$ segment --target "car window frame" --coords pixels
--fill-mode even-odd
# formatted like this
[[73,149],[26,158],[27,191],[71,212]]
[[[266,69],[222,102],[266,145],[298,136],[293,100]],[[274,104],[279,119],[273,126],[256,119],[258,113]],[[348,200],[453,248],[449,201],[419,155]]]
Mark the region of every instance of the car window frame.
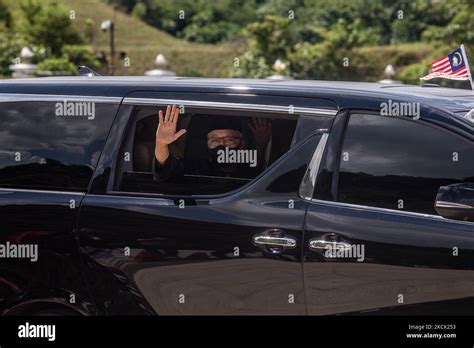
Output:
[[[66,101],[71,102],[81,102],[92,103],[103,106],[112,106],[116,108],[111,117],[111,122],[109,127],[104,128],[105,135],[104,140],[95,164],[90,166],[91,170],[91,174],[87,181],[87,185],[83,187],[76,186],[62,187],[37,186],[23,187],[0,187],[0,190],[6,191],[31,192],[60,193],[77,193],[84,196],[89,190],[98,166],[99,160],[102,155],[110,133],[110,129],[112,128],[120,109],[122,97],[116,96],[109,96],[74,94],[49,94],[27,93],[12,93],[6,92],[0,94],[0,105],[9,104],[40,103],[49,103],[54,104]],[[89,165],[81,164],[82,166],[89,167]]]
[[[328,204],[337,207],[342,207],[357,208],[371,211],[390,212],[395,214],[399,214],[407,216],[436,218],[451,222],[460,222],[457,220],[447,219],[437,214],[432,214],[402,210],[379,207],[367,205],[339,202],[337,199],[339,191],[339,176],[341,160],[340,158],[342,153],[349,125],[350,118],[354,115],[360,114],[369,115],[374,115],[380,117],[393,117],[391,116],[380,116],[380,111],[372,109],[354,108],[349,108],[340,111],[336,117],[336,120],[339,115],[341,115],[341,119],[345,111],[347,113],[342,132],[340,135],[338,146],[333,147],[332,152],[338,155],[339,159],[332,164],[333,175],[331,180],[333,188],[335,187],[334,195],[333,199],[324,199],[316,197],[315,198],[316,192],[313,192],[313,196],[310,201],[316,203]],[[408,122],[412,122],[443,131],[457,137],[458,137],[471,141],[473,141],[459,133],[423,118],[415,119],[408,117],[398,117]],[[328,156],[328,147],[326,147],[324,155],[321,159],[321,163],[326,160],[326,156]],[[318,183],[320,173],[318,173],[316,184]]]
[[[336,109],[321,108],[313,107],[296,107],[292,105],[286,106],[243,103],[231,103],[225,102],[217,103],[213,101],[197,101],[182,99],[138,98],[129,98],[125,97],[121,103],[121,107],[126,106],[131,107],[127,117],[127,124],[120,137],[117,154],[114,158],[111,168],[112,169],[105,192],[106,195],[145,198],[152,198],[164,200],[197,200],[202,199],[206,200],[227,197],[238,193],[246,189],[268,173],[271,169],[297,150],[302,145],[312,137],[323,132],[328,131],[328,129],[318,129],[308,135],[295,144],[292,143],[288,151],[275,161],[256,177],[252,179],[244,185],[234,190],[220,194],[210,195],[177,195],[137,192],[128,192],[120,191],[116,189],[118,170],[120,170],[119,157],[123,155],[126,148],[124,144],[128,144],[128,149],[133,148],[133,141],[130,140],[131,128],[135,129],[136,120],[134,118],[137,109],[144,106],[153,107],[164,107],[168,105],[173,104],[187,108],[199,108],[216,111],[223,110],[231,110],[237,112],[247,112],[251,111],[268,113],[269,115],[284,114],[287,119],[289,115],[293,115],[299,119],[303,117],[327,117],[334,118],[337,113]],[[301,124],[297,120],[294,136]]]

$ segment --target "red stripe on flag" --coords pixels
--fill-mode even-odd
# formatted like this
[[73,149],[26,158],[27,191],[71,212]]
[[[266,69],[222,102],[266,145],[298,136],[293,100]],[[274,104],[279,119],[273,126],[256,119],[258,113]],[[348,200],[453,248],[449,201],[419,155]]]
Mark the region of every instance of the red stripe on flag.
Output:
[[435,67],[434,65],[433,68],[435,70],[445,69],[443,68],[447,67],[451,67],[450,63],[448,62],[450,61],[447,62],[443,64],[441,64]]
[[449,64],[449,60],[447,57],[445,58],[440,61],[436,63],[433,63],[432,66],[435,67],[441,66],[447,64]]
[[441,61],[441,60],[448,59],[449,59],[448,56],[447,56],[440,58],[430,63],[432,65],[433,65]]

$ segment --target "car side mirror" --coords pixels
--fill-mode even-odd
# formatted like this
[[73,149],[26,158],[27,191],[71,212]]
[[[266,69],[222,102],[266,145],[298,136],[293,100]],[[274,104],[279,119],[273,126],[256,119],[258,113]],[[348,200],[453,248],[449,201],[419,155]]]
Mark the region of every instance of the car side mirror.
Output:
[[474,221],[474,183],[462,183],[460,184],[456,184],[440,187],[437,194],[435,205],[435,209],[439,215],[449,219],[468,221]]

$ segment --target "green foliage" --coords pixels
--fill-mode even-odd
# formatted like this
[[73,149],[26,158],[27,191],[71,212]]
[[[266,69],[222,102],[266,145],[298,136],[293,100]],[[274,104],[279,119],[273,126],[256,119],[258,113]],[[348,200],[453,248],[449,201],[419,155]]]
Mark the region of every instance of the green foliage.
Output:
[[191,77],[204,77],[202,73],[192,69],[186,68],[188,69],[185,69],[182,75],[182,76]]
[[469,0],[451,0],[452,9],[451,12],[455,14],[447,24],[443,22],[428,26],[426,30],[423,32],[422,39],[425,41],[431,42],[435,44],[447,44],[451,46],[458,46],[461,42],[469,46],[474,45],[474,3]]
[[94,29],[96,24],[94,20],[90,18],[87,18],[84,23],[84,36],[89,43],[93,42],[95,35],[95,31]]
[[412,84],[420,84],[421,82],[420,77],[422,77],[428,74],[430,69],[430,68],[427,61],[423,61],[425,62],[413,64],[406,66],[398,76],[401,81],[405,83]]
[[1,30],[3,25],[4,29],[10,29],[12,25],[12,17],[11,13],[6,5],[3,0],[0,0],[0,28]]
[[51,71],[52,72],[59,72],[63,73],[64,72],[74,74],[77,72],[77,67],[66,58],[62,57],[60,58],[48,58],[44,60],[38,65],[37,70],[39,72]]
[[0,31],[0,76],[10,76],[11,73],[9,69],[9,66],[14,63],[15,58],[19,57],[22,46],[21,38],[15,35],[5,32]]
[[97,59],[95,54],[91,47],[87,45],[65,45],[62,49],[63,55],[62,57],[66,59],[70,62],[74,64],[75,66],[84,65],[94,69],[98,69],[100,67],[100,63]]
[[215,43],[220,41],[224,38],[236,33],[238,30],[237,26],[231,23],[220,21],[221,22],[202,24],[194,22],[189,25],[183,30],[182,35],[187,41],[204,42]]
[[127,11],[143,19],[148,23],[173,35],[184,38],[189,41],[214,43],[231,38],[238,34],[243,27],[257,19],[256,10],[258,6],[258,0],[220,0],[216,1],[200,0],[109,0],[110,3],[118,4]]
[[[423,69],[411,65],[426,59],[426,47],[420,43],[429,43],[431,52],[442,46],[441,55],[446,54],[448,48],[458,47],[460,43],[466,43],[469,55],[474,54],[474,2],[470,0],[259,0],[221,0],[217,1],[195,0],[108,0],[120,5],[127,11],[135,11],[135,7],[140,6],[145,20],[151,25],[165,30],[175,36],[191,41],[216,43],[223,40],[236,39],[242,32],[246,41],[247,51],[239,57],[239,65],[230,70],[231,76],[259,77],[273,74],[272,65],[277,58],[289,63],[286,73],[297,78],[317,78],[374,80],[383,78],[384,66],[395,62],[402,79],[413,82],[416,71],[425,71],[429,66]],[[424,54],[418,54],[415,45],[406,51],[404,47],[405,43],[419,43],[424,47]],[[392,45],[391,54],[381,59],[376,51],[387,52],[386,45]],[[365,47],[374,47],[370,56],[366,56]],[[343,61],[349,61],[348,65],[343,65]],[[146,6],[145,12],[142,5]]]
[[[116,14],[117,23],[117,47],[127,52],[133,63],[130,68],[117,67],[121,73],[135,73],[142,74],[144,70],[153,68],[153,59],[159,52],[164,53],[178,74],[190,75],[221,76],[264,77],[274,74],[273,64],[277,58],[286,62],[288,67],[284,74],[299,78],[335,79],[375,81],[383,78],[383,69],[388,63],[396,66],[398,74],[395,78],[411,83],[419,83],[418,78],[430,70],[429,62],[448,53],[462,42],[466,45],[469,57],[474,57],[474,1],[468,0],[195,0],[61,0],[62,6],[48,5],[56,0],[0,0],[0,73],[6,73],[5,68],[19,52],[18,42],[6,39],[5,33],[12,30],[22,38],[22,42],[35,52],[35,61],[39,62],[49,57],[63,58],[74,64],[84,64],[97,68],[94,52],[81,46],[84,42],[74,29],[64,7],[77,9],[80,18],[73,23],[82,33],[88,43],[94,44],[97,50],[108,50],[108,36],[99,31],[97,23]],[[134,16],[113,12],[113,4]],[[170,33],[173,37],[141,23],[137,19]],[[189,43],[175,38],[202,43],[225,42],[218,45]],[[4,3],[13,8],[12,15],[1,7]],[[237,65],[234,57],[239,57]]]
[[288,20],[282,17],[272,16],[267,16],[263,21],[250,24],[245,30],[245,34],[248,39],[250,50],[258,57],[260,56],[264,58],[267,63],[273,64],[274,61],[279,58],[285,58],[288,52],[295,43],[295,39],[292,34]]
[[[37,63],[39,71],[58,71],[74,73],[77,65],[86,65],[98,70],[100,65],[92,48],[83,44],[83,39],[73,26],[66,9],[53,1],[21,0],[15,12],[15,25],[8,25],[5,30],[0,28],[0,76],[10,76],[8,66],[12,64],[14,59],[19,57],[22,47],[28,47],[34,55],[31,63]],[[11,18],[11,15],[3,13],[8,7],[0,0],[0,18]],[[94,22],[88,18],[86,25],[92,26]],[[94,39],[90,35],[89,40]]]
[[293,76],[300,79],[326,79],[335,76],[342,61],[342,56],[340,51],[333,50],[331,43],[327,42],[319,44],[314,44],[304,43],[301,45],[293,52],[288,57],[291,63],[292,73]]
[[49,55],[60,56],[62,47],[67,44],[80,44],[82,41],[78,33],[73,29],[71,21],[65,9],[57,3],[45,4],[35,0],[30,0],[21,3],[20,8],[23,15],[23,20],[20,27],[20,33],[25,37],[26,41],[32,45],[40,46],[44,47]]
[[250,77],[259,78],[268,76],[274,73],[272,66],[277,59],[287,60],[288,55],[295,43],[295,39],[290,28],[288,20],[282,17],[274,16],[267,16],[264,20],[250,24],[245,30],[244,34],[248,41],[249,49],[246,53],[239,58],[239,63],[232,73],[233,76],[240,77]]
[[13,60],[19,55],[21,48],[20,44],[20,40],[11,32],[12,21],[12,17],[11,13],[6,5],[3,0],[0,0],[0,76],[6,76],[10,75],[9,65],[13,64]]
[[231,75],[233,77],[241,77],[264,78],[274,74],[274,72],[263,56],[256,57],[251,51],[247,52],[239,58],[234,70],[232,70]]
[[[402,72],[403,67],[423,61],[427,60],[427,56],[432,54],[433,50],[429,45],[423,44],[403,44],[401,45],[362,47],[355,50],[351,56],[351,66],[353,66],[353,78],[362,81],[377,81],[381,79],[386,78],[383,74],[384,68],[389,64],[394,66],[398,72]],[[403,80],[399,73],[395,77],[396,79]],[[429,70],[429,65],[425,67]],[[418,78],[422,76],[421,74]]]
[[133,16],[134,16],[141,19],[145,18],[147,12],[147,8],[145,4],[142,2],[138,2],[133,8],[132,12],[131,12]]
[[[272,16],[267,16],[263,21],[251,24],[245,29],[245,33],[248,38],[249,50],[241,58],[242,64],[235,74],[239,76],[258,77],[265,72],[272,71],[271,67],[276,59],[281,59],[289,62],[291,76],[303,79],[322,79],[334,77],[341,69],[345,58],[349,56],[351,49],[361,46],[376,43],[377,37],[373,31],[362,29],[362,21],[358,20],[348,24],[345,19],[340,19],[332,25],[331,30],[313,29],[321,39],[319,43],[301,42],[291,26],[291,20],[282,17]],[[350,65],[345,67],[348,72],[352,69]],[[257,61],[252,63],[248,60],[253,59]]]

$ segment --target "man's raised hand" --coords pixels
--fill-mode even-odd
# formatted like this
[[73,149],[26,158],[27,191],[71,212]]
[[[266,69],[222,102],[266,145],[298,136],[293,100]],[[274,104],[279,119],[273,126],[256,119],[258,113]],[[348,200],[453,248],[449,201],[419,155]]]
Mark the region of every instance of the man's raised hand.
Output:
[[179,110],[175,105],[171,106],[167,106],[165,117],[164,118],[161,109],[158,114],[159,118],[159,124],[156,132],[155,157],[159,164],[164,165],[170,154],[169,153],[168,145],[172,143],[186,133],[186,129],[182,129],[176,133],[176,128],[179,115]]
[[156,134],[156,145],[168,145],[179,139],[182,135],[186,133],[186,129],[182,129],[177,132],[176,131],[177,122],[179,117],[179,108],[175,105],[171,106],[167,106],[166,115],[163,118],[163,112],[160,110],[158,114],[159,119],[159,123]]

